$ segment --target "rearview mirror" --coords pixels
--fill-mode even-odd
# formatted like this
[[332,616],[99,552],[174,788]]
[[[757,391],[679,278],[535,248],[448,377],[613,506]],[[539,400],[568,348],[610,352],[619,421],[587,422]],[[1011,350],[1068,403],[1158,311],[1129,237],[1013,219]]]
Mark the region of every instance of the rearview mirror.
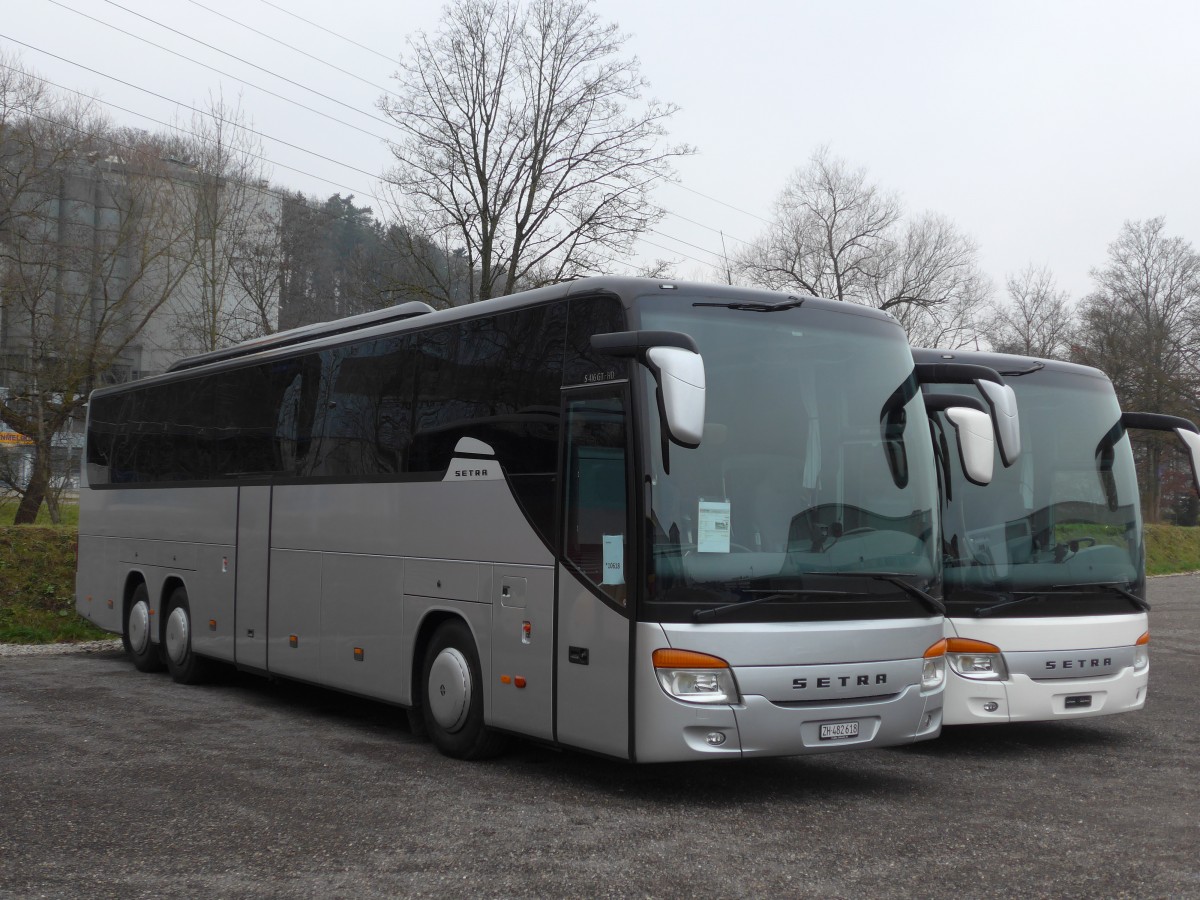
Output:
[[1163,431],[1174,431],[1181,441],[1190,459],[1194,489],[1200,495],[1200,428],[1186,418],[1165,414],[1134,412],[1122,412],[1120,426],[1126,429],[1139,429]]
[[944,414],[955,430],[963,473],[968,480],[977,485],[985,486],[991,482],[993,474],[995,443],[992,417],[979,410],[963,406],[953,406],[945,409]]
[[665,331],[631,331],[593,335],[591,339],[592,348],[612,356],[635,358],[648,367],[656,380],[659,411],[666,435],[675,443],[688,448],[699,447],[704,429],[705,403],[705,372],[702,357],[694,340],[688,334]]
[[990,411],[997,445],[1003,465],[1009,468],[1019,458],[1021,447],[1018,411],[1015,393],[994,369],[979,365],[959,363],[917,363],[915,368],[918,379],[925,384],[974,384],[981,394]]
[[1192,472],[1193,486],[1199,496],[1200,494],[1200,434],[1181,428],[1177,428],[1176,433],[1186,446],[1190,456]]

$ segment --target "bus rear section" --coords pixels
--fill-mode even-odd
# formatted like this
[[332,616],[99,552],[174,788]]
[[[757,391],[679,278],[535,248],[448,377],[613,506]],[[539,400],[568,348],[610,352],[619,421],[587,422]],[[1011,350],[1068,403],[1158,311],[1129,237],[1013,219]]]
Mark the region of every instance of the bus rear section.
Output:
[[[913,350],[918,362],[955,361],[988,365],[1001,373],[1016,393],[1021,413],[1021,457],[1007,468],[997,458],[993,483],[981,487],[956,477],[948,460],[942,464],[942,514],[948,677],[944,717],[947,725],[1062,720],[1136,711],[1144,706],[1149,676],[1149,625],[1140,503],[1128,432],[1130,414],[1122,413],[1110,381],[1097,369],[1054,361],[976,352]],[[1143,427],[1163,426],[1163,417],[1142,417]],[[1183,420],[1166,420],[1174,428],[1195,429]],[[956,452],[952,442],[945,442],[944,453],[950,459]],[[932,394],[971,389],[936,387]]]
[[100,626],[122,634],[138,668],[168,666],[178,681],[197,681],[209,661],[342,690],[404,706],[444,753],[470,759],[492,754],[508,734],[637,762],[773,756],[908,743],[938,734],[945,676],[937,493],[930,431],[904,332],[885,314],[844,304],[722,287],[607,278],[587,279],[414,318],[303,334],[300,342],[265,343],[92,396],[81,516],[77,608]]

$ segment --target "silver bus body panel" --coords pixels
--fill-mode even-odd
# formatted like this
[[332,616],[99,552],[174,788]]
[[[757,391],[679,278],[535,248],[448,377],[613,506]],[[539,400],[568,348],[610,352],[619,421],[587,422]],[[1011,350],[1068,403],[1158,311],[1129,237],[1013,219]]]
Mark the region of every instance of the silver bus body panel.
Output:
[[[466,481],[83,490],[76,608],[99,626],[119,634],[123,629],[121,588],[134,572],[146,581],[154,614],[160,616],[168,585],[179,581],[187,588],[193,621],[193,643],[196,653],[393,702],[411,703],[411,670],[420,624],[431,611],[450,613],[465,619],[477,636],[489,721],[498,713],[497,726],[553,738],[553,556],[527,522],[505,480]],[[492,603],[499,604],[504,583],[512,590],[524,578],[524,608],[502,611],[496,640],[509,649],[501,662],[526,681],[523,690],[509,686],[497,712],[491,694],[500,681],[491,677]],[[202,535],[228,536],[229,543],[200,543]],[[462,559],[431,558],[451,547]],[[524,642],[524,622],[530,621],[529,643]]]
[[236,662],[240,665],[263,670],[267,669],[268,609],[268,581],[270,573],[270,529],[272,488],[268,486],[247,486],[239,488],[237,530],[235,636]]
[[[558,694],[557,698],[558,740],[564,744],[622,758],[629,757],[629,708],[630,620],[605,604],[566,567],[559,566],[559,609],[557,663]],[[586,662],[572,661],[573,654],[578,661],[580,650],[586,651]]]
[[484,710],[491,725],[547,740],[554,740],[553,704],[554,690],[554,568],[549,566],[527,566],[496,564],[491,567],[492,626],[490,631],[492,652],[490,707]]
[[193,626],[192,643],[197,653],[227,661],[234,661],[234,609],[236,556],[235,552],[237,489],[230,487],[114,491],[84,489],[80,495],[79,557],[75,608],[97,626],[116,633],[123,632],[123,590],[130,575],[136,573],[146,583],[152,615],[151,640],[159,644],[162,609],[177,583],[187,588]]

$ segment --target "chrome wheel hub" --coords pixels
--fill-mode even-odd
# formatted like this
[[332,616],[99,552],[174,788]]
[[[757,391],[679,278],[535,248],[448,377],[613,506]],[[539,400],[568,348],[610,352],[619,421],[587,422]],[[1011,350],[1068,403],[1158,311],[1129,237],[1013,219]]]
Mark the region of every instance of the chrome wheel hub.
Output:
[[139,600],[130,608],[127,627],[127,635],[132,652],[139,655],[145,651],[149,642],[149,613],[148,604],[144,601]]
[[183,664],[188,651],[190,626],[187,611],[181,607],[175,607],[171,612],[167,620],[165,636],[166,649],[169,659],[177,665]]
[[470,669],[465,657],[457,648],[447,647],[439,653],[431,666],[428,678],[427,699],[428,706],[435,720],[445,731],[453,733],[462,728],[466,721],[471,703],[472,685]]

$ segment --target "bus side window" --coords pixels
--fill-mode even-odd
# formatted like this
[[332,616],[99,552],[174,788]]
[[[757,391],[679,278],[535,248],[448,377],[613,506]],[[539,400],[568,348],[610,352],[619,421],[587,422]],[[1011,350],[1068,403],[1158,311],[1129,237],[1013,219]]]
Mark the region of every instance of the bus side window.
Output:
[[567,401],[568,421],[564,556],[610,599],[623,607],[627,598],[628,543],[627,536],[626,439],[623,401],[618,397],[594,397]]

